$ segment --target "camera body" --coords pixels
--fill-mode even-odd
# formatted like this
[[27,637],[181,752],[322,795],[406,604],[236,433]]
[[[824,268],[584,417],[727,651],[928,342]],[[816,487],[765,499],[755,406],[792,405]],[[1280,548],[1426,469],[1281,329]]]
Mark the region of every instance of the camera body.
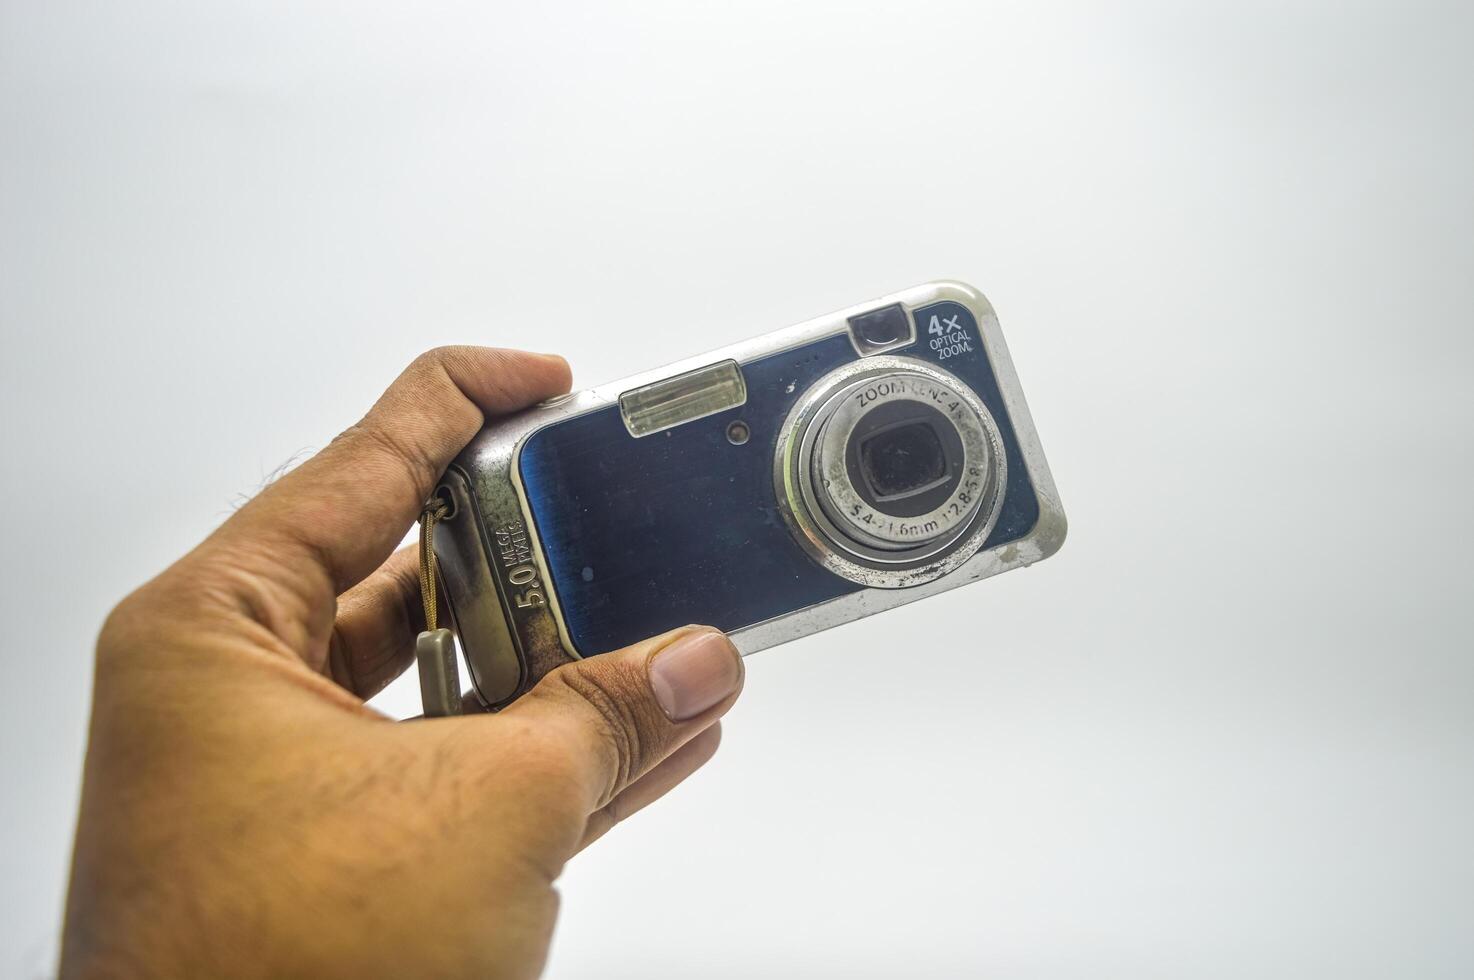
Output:
[[436,491],[449,512],[434,528],[434,546],[444,595],[479,699],[491,709],[508,704],[559,663],[611,650],[689,623],[722,628],[746,654],[1043,559],[1059,549],[1067,532],[1065,517],[995,315],[983,294],[961,283],[935,281],[648,373],[558,398],[487,426],[455,460]]

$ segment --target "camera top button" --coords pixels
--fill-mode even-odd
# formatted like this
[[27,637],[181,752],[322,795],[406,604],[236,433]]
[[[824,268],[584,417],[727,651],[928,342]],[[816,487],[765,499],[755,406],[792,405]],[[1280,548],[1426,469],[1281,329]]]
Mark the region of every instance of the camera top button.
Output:
[[894,304],[889,306],[850,317],[848,322],[853,340],[857,349],[862,355],[880,352],[909,344],[914,337],[909,316],[902,305]]

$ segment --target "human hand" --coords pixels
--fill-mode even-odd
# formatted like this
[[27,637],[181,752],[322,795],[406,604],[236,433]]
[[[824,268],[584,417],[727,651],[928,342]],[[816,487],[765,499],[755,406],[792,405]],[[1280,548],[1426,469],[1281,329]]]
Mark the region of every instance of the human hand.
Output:
[[743,685],[741,660],[722,634],[693,626],[556,670],[502,713],[394,723],[363,704],[409,664],[422,619],[414,554],[393,554],[446,465],[490,417],[568,390],[568,366],[558,357],[467,347],[434,350],[413,362],[359,424],[244,506],[195,550],[118,605],[98,641],[91,729],[63,944],[62,975],[532,976],[544,962],[558,905],[553,884],[567,859],[626,816],[661,796],[710,758],[720,739],[719,722]]

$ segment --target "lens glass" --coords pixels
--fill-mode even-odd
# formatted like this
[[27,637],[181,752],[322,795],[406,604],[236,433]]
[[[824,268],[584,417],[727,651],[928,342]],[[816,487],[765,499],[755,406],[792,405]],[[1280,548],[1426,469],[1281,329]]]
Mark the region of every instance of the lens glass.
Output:
[[860,447],[861,474],[872,495],[879,501],[891,500],[903,497],[935,484],[946,476],[947,470],[946,455],[941,441],[929,422],[917,421],[898,424],[872,434]]

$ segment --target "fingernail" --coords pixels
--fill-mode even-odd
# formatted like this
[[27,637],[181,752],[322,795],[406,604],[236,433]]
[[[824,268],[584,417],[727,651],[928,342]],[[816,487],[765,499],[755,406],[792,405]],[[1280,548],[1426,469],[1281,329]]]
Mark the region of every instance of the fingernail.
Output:
[[649,680],[657,701],[669,719],[674,722],[685,721],[702,713],[731,695],[740,682],[742,670],[736,650],[722,633],[703,631],[685,635],[655,655],[649,665]]

